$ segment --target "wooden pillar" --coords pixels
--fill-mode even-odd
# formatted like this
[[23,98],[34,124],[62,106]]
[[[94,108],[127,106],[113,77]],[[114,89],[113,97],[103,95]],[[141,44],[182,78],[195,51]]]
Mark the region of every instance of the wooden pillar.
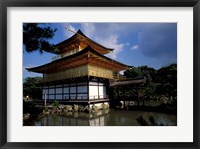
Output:
[[89,97],[89,75],[87,78],[87,94],[88,102],[90,100]]
[[99,90],[99,79],[97,83],[98,85],[98,99],[100,99]]

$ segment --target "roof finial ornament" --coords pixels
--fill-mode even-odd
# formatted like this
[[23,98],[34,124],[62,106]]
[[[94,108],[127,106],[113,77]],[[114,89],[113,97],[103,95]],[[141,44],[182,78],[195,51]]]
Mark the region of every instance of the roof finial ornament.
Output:
[[86,38],[78,32],[76,32],[72,30],[69,28],[65,28],[67,31],[68,29],[68,31],[80,36],[81,40],[82,39]]
[[64,28],[67,30],[75,34],[76,34],[76,32],[68,28]]

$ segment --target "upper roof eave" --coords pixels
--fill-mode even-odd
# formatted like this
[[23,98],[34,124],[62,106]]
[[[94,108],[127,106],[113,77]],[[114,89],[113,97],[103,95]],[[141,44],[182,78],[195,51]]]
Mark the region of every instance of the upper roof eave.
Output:
[[94,53],[95,54],[109,61],[111,61],[118,64],[119,65],[123,66],[121,67],[126,67],[128,68],[129,66],[114,60],[103,55],[99,53],[93,49],[89,46],[87,46],[87,47],[79,52],[75,53],[76,54],[71,55],[58,59],[46,64],[40,66],[29,68],[24,68],[29,71],[37,72],[37,69],[42,69],[40,68],[45,67],[53,64],[58,63],[60,62],[68,59],[68,60],[74,57],[78,56],[82,54],[84,54],[88,52]]
[[80,28],[74,35],[67,39],[55,45],[55,47],[59,48],[59,47],[65,43],[70,42],[68,41],[72,40],[78,36],[76,35],[81,35],[82,36],[91,42],[101,47],[106,50],[111,51],[115,50],[111,48],[108,48],[104,46],[89,38],[81,32]]

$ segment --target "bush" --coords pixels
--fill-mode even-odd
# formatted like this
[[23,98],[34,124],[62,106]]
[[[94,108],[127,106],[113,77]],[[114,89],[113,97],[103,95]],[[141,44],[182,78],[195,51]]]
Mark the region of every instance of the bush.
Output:
[[56,99],[52,104],[52,105],[54,108],[58,108],[59,107],[59,103]]

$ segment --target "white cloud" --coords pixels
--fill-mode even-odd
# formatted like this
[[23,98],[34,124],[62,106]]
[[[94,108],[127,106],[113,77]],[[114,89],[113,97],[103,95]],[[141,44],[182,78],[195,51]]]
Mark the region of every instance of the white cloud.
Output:
[[95,25],[92,23],[82,23],[81,26],[83,30],[82,30],[85,35],[89,37],[92,37],[94,33],[95,29]]
[[100,23],[81,23],[81,29],[84,34],[90,38],[106,47],[114,49],[115,50],[107,55],[107,56],[114,59],[117,59],[118,54],[122,51],[124,46],[127,45],[129,45],[129,43],[120,43],[119,40],[119,35],[118,37],[119,30],[119,26],[111,26],[111,24],[103,24],[103,25]]
[[106,47],[114,49],[113,52],[112,52],[108,54],[106,55],[111,58],[116,59],[118,54],[123,50],[124,45],[123,43],[119,43],[118,38],[118,36],[116,35],[110,35],[110,36],[106,38],[96,37],[95,40],[100,43]]
[[[101,44],[106,47],[114,49],[112,53],[107,54],[108,57],[115,59],[117,59],[118,56],[121,51],[123,51],[124,47],[126,46],[130,46],[130,42],[129,44],[127,41],[124,43],[120,42],[119,38],[124,38],[122,37],[126,35],[125,29],[126,31],[128,28],[132,28],[131,24],[128,23],[128,24],[123,25],[119,23],[120,24],[112,23],[80,23],[80,28],[82,32],[87,36],[93,40]],[[77,31],[79,28],[75,29],[74,24],[66,23],[64,25],[63,23],[63,28],[69,28],[75,31]],[[65,37],[67,37],[67,38],[73,35],[74,34],[66,30],[65,33]]]
[[131,47],[132,50],[136,50],[139,49],[139,45],[133,45],[135,46]]

